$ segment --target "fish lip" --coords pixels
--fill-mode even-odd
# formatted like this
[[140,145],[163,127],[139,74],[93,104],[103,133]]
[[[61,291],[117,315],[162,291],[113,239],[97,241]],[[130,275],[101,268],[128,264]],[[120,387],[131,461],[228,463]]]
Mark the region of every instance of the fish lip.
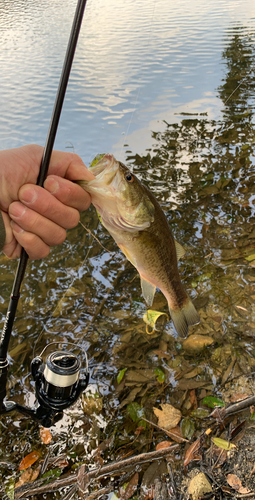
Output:
[[115,160],[114,156],[112,154],[106,153],[92,168],[91,166],[90,170],[96,178],[99,178],[100,175],[104,173],[107,169],[109,166],[109,170],[112,166],[112,162],[116,161]]

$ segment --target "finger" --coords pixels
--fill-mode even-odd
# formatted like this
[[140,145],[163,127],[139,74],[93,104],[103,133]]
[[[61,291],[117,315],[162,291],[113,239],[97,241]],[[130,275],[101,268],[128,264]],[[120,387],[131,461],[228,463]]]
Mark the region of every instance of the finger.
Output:
[[4,246],[2,250],[5,255],[9,258],[13,259],[14,258],[19,258],[21,253],[21,248],[14,236],[11,226],[11,222],[10,218],[7,213],[1,211],[2,217],[4,222],[6,237]]
[[33,234],[37,236],[43,240],[48,246],[52,246],[60,244],[65,240],[66,233],[65,229],[54,222],[46,218],[40,214],[23,205],[19,202],[13,202],[9,208],[9,214],[12,220],[17,223],[22,230]]
[[19,225],[12,221],[11,222],[12,229],[15,237],[20,246],[24,248],[28,255],[30,259],[41,259],[47,257],[50,251],[50,246],[45,243],[40,237],[32,233],[24,231]]
[[86,210],[89,206],[91,202],[91,198],[89,194],[82,188],[78,185],[70,181],[54,175],[49,175],[44,183],[44,188],[55,197],[64,204],[75,208],[80,211]]
[[96,178],[87,168],[80,157],[74,153],[70,153],[58,151],[53,151],[51,156],[48,174],[49,175],[53,174],[71,180],[92,180]]
[[19,197],[20,201],[24,207],[26,206],[62,227],[68,229],[75,227],[79,221],[79,214],[78,210],[72,207],[64,205],[63,203],[53,196],[45,189],[38,186],[29,185],[25,185],[20,188]]

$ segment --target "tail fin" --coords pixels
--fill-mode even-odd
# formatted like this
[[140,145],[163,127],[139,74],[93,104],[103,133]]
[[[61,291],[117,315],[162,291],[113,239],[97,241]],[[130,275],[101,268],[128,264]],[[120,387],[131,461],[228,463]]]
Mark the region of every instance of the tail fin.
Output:
[[188,326],[196,324],[200,322],[200,318],[198,313],[195,308],[191,300],[188,297],[188,300],[182,308],[177,310],[174,310],[169,307],[170,314],[176,330],[179,336],[183,337],[187,336],[188,332]]

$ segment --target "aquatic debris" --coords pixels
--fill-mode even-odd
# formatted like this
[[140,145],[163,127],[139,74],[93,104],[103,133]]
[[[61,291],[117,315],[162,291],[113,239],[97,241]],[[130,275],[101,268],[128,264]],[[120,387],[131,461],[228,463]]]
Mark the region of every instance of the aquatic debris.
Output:
[[[143,320],[146,324],[146,333],[152,335],[155,331],[159,331],[162,327],[163,325],[169,321],[168,315],[159,311],[151,310],[153,309],[148,309],[146,313],[143,316]],[[151,332],[148,328],[148,326],[152,328]]]
[[181,283],[178,271],[177,260],[183,256],[185,252],[182,246],[174,240],[166,216],[154,196],[125,165],[115,159],[113,155],[106,154],[97,161],[93,161],[90,170],[95,176],[95,180],[85,181],[77,181],[84,189],[91,194],[92,202],[100,216],[101,222],[109,232],[125,255],[138,271],[141,279],[142,293],[148,305],[152,305],[156,287],[160,289],[167,299],[171,316],[176,330],[180,336],[187,336],[189,325],[197,324],[200,320],[197,312]]
[[201,351],[207,346],[211,345],[214,341],[212,337],[204,335],[191,335],[186,339],[184,340],[183,345],[183,349],[187,352],[193,354]]
[[191,496],[193,500],[198,500],[202,498],[207,494],[209,494],[213,491],[210,483],[204,473],[200,472],[192,478],[188,487],[188,492]]
[[167,403],[165,404],[161,404],[161,410],[157,408],[153,408],[154,413],[158,418],[158,425],[163,428],[167,430],[170,430],[177,426],[177,425],[181,419],[182,415],[180,411],[171,405]]

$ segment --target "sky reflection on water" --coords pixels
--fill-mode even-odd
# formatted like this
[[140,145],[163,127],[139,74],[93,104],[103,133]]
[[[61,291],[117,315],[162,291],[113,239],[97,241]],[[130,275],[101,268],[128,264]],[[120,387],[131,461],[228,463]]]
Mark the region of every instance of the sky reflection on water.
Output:
[[[88,1],[56,141],[56,149],[72,148],[88,163],[99,151],[108,151],[119,155],[125,160],[125,148],[123,144],[128,144],[133,151],[141,154],[151,145],[151,131],[162,126],[162,120],[171,121],[180,112],[207,112],[210,118],[219,116],[221,103],[215,90],[223,77],[222,51],[234,26],[245,26],[248,33],[254,24],[255,6],[252,0],[226,2],[218,0],[209,4],[203,0],[192,2],[186,0],[176,3],[165,0],[144,2],[139,0],[129,2],[93,0]],[[0,57],[2,72],[0,83],[1,106],[0,127],[0,147],[4,149],[32,142],[44,144],[46,137],[76,3],[71,0],[63,6],[62,2],[19,1],[14,3],[6,0],[0,5]]]

